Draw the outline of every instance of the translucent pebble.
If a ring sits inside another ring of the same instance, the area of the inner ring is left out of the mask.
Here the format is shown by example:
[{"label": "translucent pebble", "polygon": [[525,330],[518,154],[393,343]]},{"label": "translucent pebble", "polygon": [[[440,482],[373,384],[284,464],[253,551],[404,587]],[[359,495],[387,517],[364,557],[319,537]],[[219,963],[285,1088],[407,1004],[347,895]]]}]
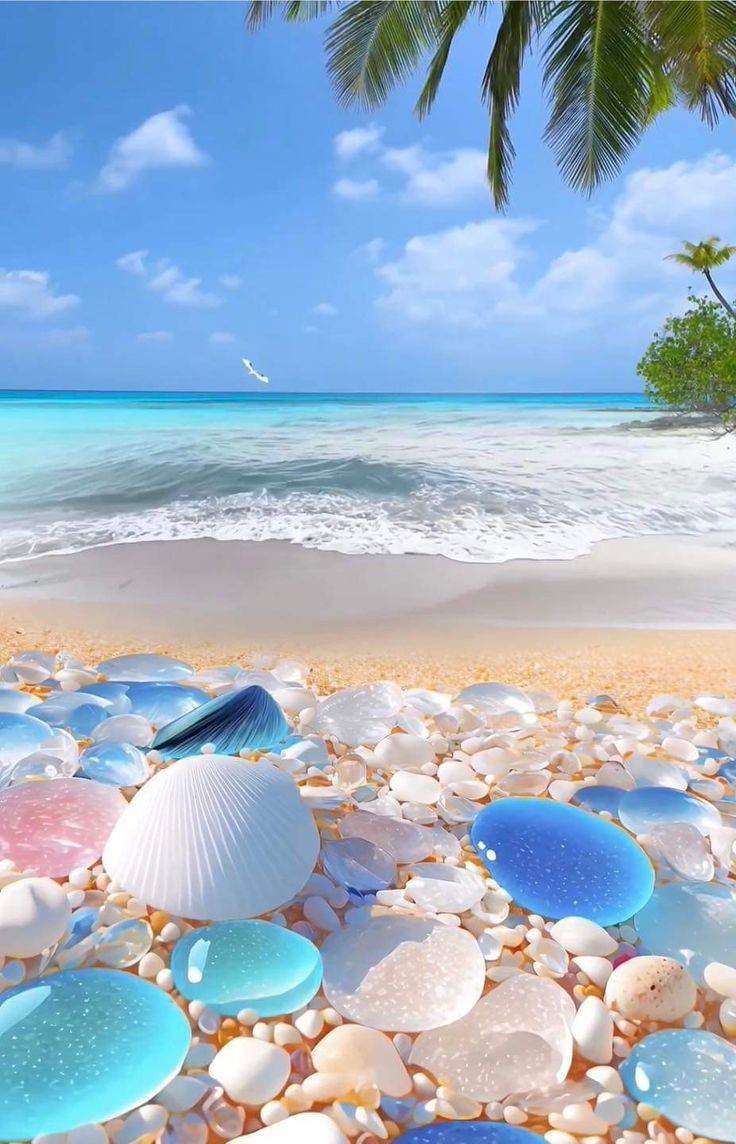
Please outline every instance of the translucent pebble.
[{"label": "translucent pebble", "polygon": [[319,988],[322,978],[322,960],[318,950],[309,940],[283,927],[261,921],[237,921],[195,929],[177,942],[172,955],[171,966],[177,991],[186,999],[201,1001],[218,1014],[236,1016],[244,1009],[251,1010],[254,1019],[288,1014],[307,1005]]},{"label": "translucent pebble", "polygon": [[639,1042],[621,1065],[621,1074],[628,1091],[633,1098],[649,1105],[671,1121],[701,1136],[720,1141],[733,1141],[736,1137],[736,1105],[733,1099],[733,1092],[736,1085],[736,1047],[714,1033],[682,1029],[654,1033]]},{"label": "translucent pebble", "polygon": [[437,802],[442,792],[441,784],[431,776],[405,771],[399,771],[394,773],[390,781],[390,788],[395,797],[404,802],[414,802],[427,805],[431,805]]},{"label": "translucent pebble", "polygon": [[693,743],[686,739],[675,736],[664,737],[662,744],[662,748],[664,752],[672,757],[684,762],[696,762],[700,756],[697,748]]},{"label": "translucent pebble", "polygon": [[132,714],[126,714],[108,718],[95,729],[92,736],[95,742],[128,743],[138,747],[146,747],[152,744],[153,736],[153,729],[148,721],[141,716]]},{"label": "translucent pebble", "polygon": [[404,702],[404,697],[400,688],[390,683],[378,682],[337,692],[320,703],[311,724],[320,733],[334,735],[339,741],[349,746],[373,746],[388,735],[394,727],[396,717]]},{"label": "translucent pebble", "polygon": [[670,957],[687,966],[695,978],[702,983],[704,970],[709,962],[717,961],[736,967],[736,896],[728,887],[711,883],[689,883],[660,886],[656,889],[650,901],[636,916],[634,921],[643,948],[650,953]]},{"label": "translucent pebble", "polygon": [[489,682],[470,685],[462,690],[457,697],[456,702],[466,704],[493,715],[514,712],[523,715],[534,715],[534,704],[527,694],[519,689],[502,683]]},{"label": "translucent pebble", "polygon": [[137,786],[145,782],[149,774],[149,768],[144,754],[139,748],[125,742],[113,742],[93,745],[83,752],[80,758],[80,768],[83,775],[98,782],[117,787]]},{"label": "translucent pebble", "polygon": [[3,770],[10,767],[42,746],[52,736],[51,728],[43,721],[30,715],[0,712],[0,777],[2,777]]},{"label": "translucent pebble", "polygon": [[324,871],[337,884],[344,887],[352,894],[360,898],[367,894],[372,895],[395,884],[396,878],[396,864],[390,854],[365,839],[353,837],[337,841],[326,842],[321,849],[321,860]]},{"label": "translucent pebble", "polygon": [[683,822],[659,823],[650,833],[656,848],[656,856],[660,862],[666,862],[677,876],[685,881],[710,882],[714,875],[714,862],[706,846],[703,836],[695,825]]},{"label": "translucent pebble", "polygon": [[364,760],[357,758],[342,759],[335,767],[334,778],[335,784],[346,790],[350,791],[363,785],[366,780],[367,769]]},{"label": "translucent pebble", "polygon": [[103,682],[90,684],[80,689],[76,694],[80,696],[85,695],[93,695],[105,701],[107,711],[109,716],[130,713],[131,705],[128,695],[128,685],[124,683]]},{"label": "translucent pebble", "polygon": [[421,828],[398,818],[359,810],[344,816],[340,819],[340,829],[343,839],[365,839],[393,856],[398,863],[408,863],[426,858],[433,851],[433,835]]},{"label": "translucent pebble", "polygon": [[400,770],[405,768],[420,769],[424,764],[433,762],[435,757],[433,747],[426,739],[410,734],[394,734],[382,739],[375,747],[373,760],[376,766],[389,770]]},{"label": "translucent pebble", "polygon": [[188,713],[209,700],[208,694],[200,688],[169,683],[132,683],[126,688],[131,712],[144,718],[157,729]]},{"label": "translucent pebble", "polygon": [[658,787],[685,791],[688,784],[687,776],[682,769],[674,764],[660,761],[643,755],[635,755],[626,761],[625,766],[627,771],[634,780],[637,787],[653,788]]},{"label": "translucent pebble", "polygon": [[642,787],[627,793],[622,797],[619,810],[619,817],[623,825],[636,834],[649,834],[659,823],[691,823],[703,834],[707,834],[710,830],[721,825],[720,815],[713,805],[697,797],[669,787]]},{"label": "translucent pebble", "polygon": [[476,817],[471,829],[471,842],[498,884],[526,909],[548,918],[583,916],[604,926],[617,923],[630,917],[650,899],[654,885],[654,872],[644,852],[624,831],[582,810],[550,801],[522,799],[502,799],[488,806]]},{"label": "translucent pebble", "polygon": [[412,1032],[444,1025],[465,1014],[480,997],[485,979],[485,961],[474,937],[464,930],[446,926],[437,921],[407,916],[380,916],[372,919],[367,927],[348,927],[330,935],[322,948],[324,963],[324,992],[336,1010],[351,1021],[383,1030]]},{"label": "translucent pebble", "polygon": [[153,654],[131,654],[104,661],[97,666],[99,674],[114,682],[173,682],[186,679],[193,674],[193,669],[181,661],[164,656]]},{"label": "translucent pebble", "polygon": [[0,713],[24,714],[33,706],[39,705],[39,701],[38,696],[7,688],[0,688]]},{"label": "translucent pebble", "polygon": [[312,1050],[312,1063],[319,1072],[345,1075],[349,1078],[349,1087],[356,1090],[367,1085],[374,1085],[384,1094],[394,1097],[405,1097],[412,1091],[412,1082],[394,1045],[384,1033],[356,1025],[347,1024],[330,1031]]},{"label": "translucent pebble", "polygon": [[0,1139],[21,1140],[44,1134],[66,1132],[83,1124],[108,1121],[147,1101],[179,1072],[190,1043],[190,1029],[186,1018],[167,995],[135,975],[108,970],[80,970],[41,978],[0,995]]},{"label": "translucent pebble", "polygon": [[445,1027],[422,1033],[415,1041],[410,1062],[448,1080],[462,1096],[482,1101],[504,1100],[510,1093],[520,1094],[559,1083],[566,1077],[572,1060],[573,1044],[571,1025],[575,1015],[575,1006],[569,995],[557,983],[528,974],[517,974],[498,985],[482,998],[466,1016]]},{"label": "translucent pebble", "polygon": [[138,963],[149,950],[153,940],[153,934],[149,925],[140,919],[130,918],[119,922],[109,927],[99,936],[96,949],[96,960],[109,967],[119,969],[127,968]]},{"label": "translucent pebble", "polygon": [[441,863],[422,863],[411,868],[411,876],[406,886],[406,894],[420,907],[438,912],[462,913],[480,902],[487,890],[482,878],[473,871],[464,868],[445,865]]},{"label": "translucent pebble", "polygon": [[43,683],[51,676],[56,667],[56,655],[39,651],[27,651],[13,656],[8,664],[16,674],[25,684],[36,685]]}]

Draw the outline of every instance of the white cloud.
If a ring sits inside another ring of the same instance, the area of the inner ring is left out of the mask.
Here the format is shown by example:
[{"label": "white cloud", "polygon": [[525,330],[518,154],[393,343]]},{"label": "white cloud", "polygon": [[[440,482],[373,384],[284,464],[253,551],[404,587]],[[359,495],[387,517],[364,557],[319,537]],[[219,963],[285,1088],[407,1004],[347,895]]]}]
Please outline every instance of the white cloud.
[{"label": "white cloud", "polygon": [[40,320],[68,310],[78,305],[80,300],[78,296],[73,294],[57,294],[51,282],[49,272],[27,270],[7,271],[0,269],[0,309],[4,308],[19,311],[23,316]]},{"label": "white cloud", "polygon": [[222,304],[222,299],[212,293],[202,289],[202,279],[197,277],[188,277],[175,265],[167,259],[158,260],[150,267],[147,262],[148,251],[140,250],[123,256],[116,261],[117,268],[145,280],[149,289],[158,294],[168,303],[194,308],[206,309],[216,307]]},{"label": "white cloud", "polygon": [[341,132],[334,137],[334,146],[337,157],[343,160],[350,160],[361,154],[376,152],[379,148],[384,129],[374,124],[364,127],[359,127]]},{"label": "white cloud", "polygon": [[235,336],[231,333],[223,331],[215,331],[209,335],[208,341],[212,345],[218,345],[229,344],[235,342]]},{"label": "white cloud", "polygon": [[338,313],[338,309],[332,304],[328,302],[321,302],[314,306],[313,311],[315,315],[322,317],[335,317]]},{"label": "white cloud", "polygon": [[24,169],[50,169],[64,167],[71,155],[71,145],[63,132],[58,132],[50,137],[46,143],[39,145],[30,144],[14,139],[0,139],[0,165],[8,165]]},{"label": "white cloud", "polygon": [[227,289],[232,290],[237,289],[242,283],[242,278],[236,274],[222,274],[219,279],[220,285]]},{"label": "white cloud", "polygon": [[170,110],[152,115],[129,134],[121,137],[113,144],[107,164],[100,171],[97,180],[97,189],[104,193],[113,193],[126,189],[146,171],[156,169],[198,167],[207,162],[207,157],[196,144],[184,120],[191,110],[185,105],[180,105]]},{"label": "white cloud", "polygon": [[461,149],[437,155],[418,149],[419,153],[415,158],[413,169],[403,168],[408,177],[402,195],[409,202],[427,206],[448,206],[489,195],[486,170],[487,159],[485,153],[475,149]]},{"label": "white cloud", "polygon": [[136,341],[143,343],[168,343],[174,341],[174,335],[170,331],[160,330],[141,332],[136,335]]},{"label": "white cloud", "polygon": [[369,263],[375,264],[380,260],[385,248],[385,240],[381,237],[376,237],[358,247],[355,253],[362,255],[366,258]]},{"label": "white cloud", "polygon": [[333,192],[340,198],[353,201],[359,201],[375,197],[379,192],[379,184],[375,178],[359,179],[340,178],[333,185]]}]

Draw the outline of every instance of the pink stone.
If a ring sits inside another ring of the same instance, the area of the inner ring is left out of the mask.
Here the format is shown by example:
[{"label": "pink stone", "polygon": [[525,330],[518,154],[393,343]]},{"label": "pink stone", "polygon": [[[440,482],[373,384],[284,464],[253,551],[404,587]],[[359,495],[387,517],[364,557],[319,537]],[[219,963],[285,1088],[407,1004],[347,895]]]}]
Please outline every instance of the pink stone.
[{"label": "pink stone", "polygon": [[0,795],[0,859],[11,859],[18,869],[56,878],[65,876],[76,867],[89,867],[98,860],[112,828],[127,805],[126,800],[117,788],[81,778],[61,778],[53,780],[31,782],[4,790]]}]

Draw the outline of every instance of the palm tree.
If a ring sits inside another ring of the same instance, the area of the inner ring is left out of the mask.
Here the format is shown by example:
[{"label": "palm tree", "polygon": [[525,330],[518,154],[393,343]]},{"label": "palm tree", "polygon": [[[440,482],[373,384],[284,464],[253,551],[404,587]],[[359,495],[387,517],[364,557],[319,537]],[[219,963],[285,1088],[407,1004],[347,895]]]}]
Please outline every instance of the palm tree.
[{"label": "palm tree", "polygon": [[715,268],[725,265],[736,253],[736,246],[718,246],[720,240],[718,236],[711,236],[696,244],[687,241],[683,241],[683,250],[667,256],[667,258],[703,274],[714,294],[732,318],[736,319],[736,312],[717,286],[712,276],[712,272]]},{"label": "palm tree", "polygon": [[736,115],[736,2],[732,0],[495,0],[353,0],[335,5],[319,0],[250,0],[249,27],[260,27],[278,10],[288,22],[311,19],[336,6],[339,14],[326,31],[327,65],[340,103],[374,109],[384,103],[393,88],[410,77],[429,59],[416,110],[421,119],[429,113],[441,83],[456,34],[472,19],[482,23],[494,8],[499,10],[499,22],[481,83],[481,97],[489,112],[488,176],[496,208],[506,208],[515,153],[508,122],[519,101],[524,61],[534,48],[540,47],[544,87],[551,110],[545,135],[566,183],[587,193],[617,173],[653,119],[679,102],[713,127],[721,114]]}]

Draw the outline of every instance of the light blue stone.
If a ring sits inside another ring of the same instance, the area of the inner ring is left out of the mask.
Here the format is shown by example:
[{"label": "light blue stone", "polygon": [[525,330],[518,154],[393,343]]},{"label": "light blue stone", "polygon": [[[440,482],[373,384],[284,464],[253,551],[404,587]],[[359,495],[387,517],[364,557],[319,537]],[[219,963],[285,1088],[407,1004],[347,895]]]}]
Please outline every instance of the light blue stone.
[{"label": "light blue stone", "polygon": [[168,758],[178,759],[200,753],[203,746],[212,743],[217,753],[235,755],[242,751],[269,751],[283,741],[289,733],[288,724],[281,709],[268,691],[258,685],[253,685],[217,698],[180,717],[158,731],[153,743],[154,748],[160,750]]},{"label": "light blue stone", "polygon": [[76,694],[81,695],[93,695],[105,700],[109,705],[106,709],[109,716],[129,713],[132,709],[128,695],[129,684],[106,682],[102,683],[92,684],[80,689]]},{"label": "light blue stone", "polygon": [[41,1135],[67,1132],[82,1125],[102,1122],[123,1114],[149,1100],[179,1072],[190,1045],[190,1027],[186,1017],[166,993],[133,974],[107,970],[91,969],[61,973],[37,980],[0,995],[0,1141],[26,1140]]},{"label": "light blue stone", "polygon": [[186,679],[193,674],[193,669],[182,661],[156,654],[134,654],[116,657],[98,664],[98,672],[112,682],[174,682]]},{"label": "light blue stone", "polygon": [[170,683],[133,683],[128,686],[127,693],[132,712],[144,717],[156,728],[164,726],[196,709],[209,700],[207,693],[198,688]]},{"label": "light blue stone", "polygon": [[51,727],[40,719],[26,714],[0,713],[0,768],[2,764],[11,765],[40,748],[53,733]]},{"label": "light blue stone", "polygon": [[321,859],[324,871],[333,881],[347,889],[352,895],[361,898],[367,895],[374,895],[380,890],[386,889],[395,884],[396,876],[396,865],[392,857],[384,850],[367,840],[356,837],[352,837],[343,840],[326,842],[322,848]]},{"label": "light blue stone", "polygon": [[663,786],[651,786],[623,792],[619,808],[619,820],[634,834],[649,834],[655,826],[663,823],[682,822],[691,823],[704,835],[722,823],[716,807],[704,800],[680,790]]},{"label": "light blue stone", "polygon": [[471,841],[484,863],[498,883],[525,910],[553,919],[580,915],[605,927],[626,920],[643,907],[651,896],[654,886],[654,871],[645,853],[623,829],[587,812],[565,804],[531,798],[506,798],[492,804],[477,815],[471,827]]},{"label": "light blue stone", "polygon": [[588,785],[578,790],[574,797],[574,802],[595,812],[605,811],[618,819],[621,797],[625,792],[619,788],[606,786]]},{"label": "light blue stone", "polygon": [[254,920],[220,923],[194,930],[178,941],[172,953],[171,968],[177,990],[188,1000],[198,1000],[217,1013],[234,1016],[243,1009],[252,1009],[260,1018],[288,1014],[307,1005],[319,990],[323,971],[321,954],[309,940],[298,934],[271,923]]},{"label": "light blue stone", "polygon": [[719,777],[724,777],[730,786],[736,786],[736,760],[729,758],[727,762],[723,763],[720,767],[719,772]]},{"label": "light blue stone", "polygon": [[654,1033],[639,1042],[620,1066],[620,1074],[629,1093],[638,1101],[646,1103],[677,1126],[682,1127],[697,1135],[720,1141],[736,1141],[736,1047],[715,1034],[699,1030],[678,1029]]},{"label": "light blue stone", "polygon": [[687,966],[692,974],[703,984],[703,971],[709,962],[716,961],[736,966],[736,896],[728,887],[712,883],[683,884],[675,883],[658,887],[647,904],[635,917],[634,924],[646,952],[672,958]]},{"label": "light blue stone", "polygon": [[505,1124],[484,1122],[467,1122],[436,1124],[413,1129],[400,1137],[399,1141],[409,1144],[538,1144],[543,1138],[526,1129]]},{"label": "light blue stone", "polygon": [[91,746],[80,755],[80,769],[86,777],[105,784],[120,787],[141,785],[147,779],[148,771],[145,755],[139,748],[127,743],[104,742]]}]

